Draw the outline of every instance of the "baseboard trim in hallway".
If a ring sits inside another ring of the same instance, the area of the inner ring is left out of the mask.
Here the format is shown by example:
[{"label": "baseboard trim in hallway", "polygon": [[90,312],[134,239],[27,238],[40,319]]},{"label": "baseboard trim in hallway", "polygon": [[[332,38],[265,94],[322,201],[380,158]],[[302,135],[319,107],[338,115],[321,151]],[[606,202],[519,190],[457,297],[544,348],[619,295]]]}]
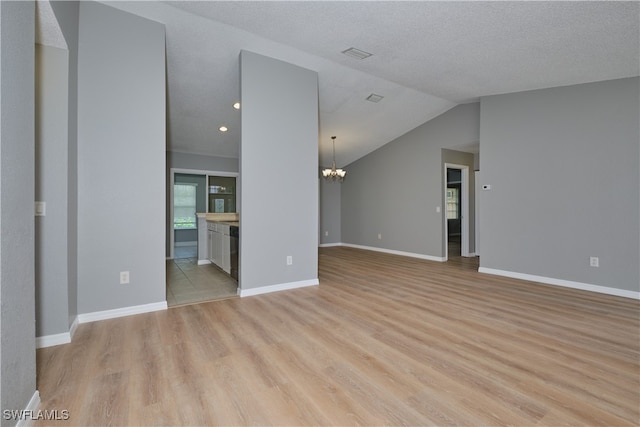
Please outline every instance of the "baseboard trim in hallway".
[{"label": "baseboard trim in hallway", "polygon": [[80,324],[109,319],[156,311],[165,310],[168,308],[166,301],[161,301],[159,302],[146,304],[115,309],[79,314],[77,318]]},{"label": "baseboard trim in hallway", "polygon": [[238,289],[238,295],[241,297],[245,297],[287,290],[311,286],[315,286],[319,285],[319,279],[311,279],[307,280],[287,283],[272,285],[249,289]]},{"label": "baseboard trim in hallway", "polygon": [[[37,419],[39,405],[40,407],[41,399],[37,389],[32,396],[26,408],[21,412],[21,416],[16,424],[16,427],[27,427],[32,425],[34,420]],[[7,415],[3,414],[5,417]]]},{"label": "baseboard trim in hallway", "polygon": [[563,287],[582,290],[621,297],[636,299],[640,299],[640,292],[630,291],[621,289],[602,286],[547,277],[508,271],[483,267],[479,267],[477,272],[481,273],[519,279]]},{"label": "baseboard trim in hallway", "polygon": [[397,255],[426,260],[440,262],[444,262],[447,260],[443,257],[440,257],[422,254],[403,251],[389,249],[369,246],[346,243],[341,243],[332,246],[340,246],[367,250],[384,253],[395,255]]},{"label": "baseboard trim in hallway", "polygon": [[36,349],[50,347],[65,344],[71,343],[71,336],[70,332],[65,332],[63,333],[55,334],[43,336],[36,337]]}]

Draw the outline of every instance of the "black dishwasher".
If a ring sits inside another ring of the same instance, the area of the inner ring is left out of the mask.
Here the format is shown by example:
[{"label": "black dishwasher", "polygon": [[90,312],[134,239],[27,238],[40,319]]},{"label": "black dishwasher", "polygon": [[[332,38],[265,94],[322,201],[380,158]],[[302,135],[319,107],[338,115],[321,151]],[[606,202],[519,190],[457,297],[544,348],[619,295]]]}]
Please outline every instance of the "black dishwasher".
[{"label": "black dishwasher", "polygon": [[229,232],[230,238],[230,274],[237,282],[238,278],[238,272],[239,250],[239,226],[230,226]]}]

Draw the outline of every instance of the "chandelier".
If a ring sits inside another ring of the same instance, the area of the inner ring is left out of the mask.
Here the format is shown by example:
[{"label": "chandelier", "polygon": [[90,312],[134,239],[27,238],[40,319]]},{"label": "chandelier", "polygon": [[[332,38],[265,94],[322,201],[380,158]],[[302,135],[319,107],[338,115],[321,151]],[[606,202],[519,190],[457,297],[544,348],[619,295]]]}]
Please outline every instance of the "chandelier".
[{"label": "chandelier", "polygon": [[335,142],[336,136],[332,136],[331,138],[333,142],[333,159],[332,168],[323,169],[322,172],[324,178],[329,181],[337,181],[341,182],[344,178],[346,174],[346,171],[342,169],[336,169],[335,156]]}]

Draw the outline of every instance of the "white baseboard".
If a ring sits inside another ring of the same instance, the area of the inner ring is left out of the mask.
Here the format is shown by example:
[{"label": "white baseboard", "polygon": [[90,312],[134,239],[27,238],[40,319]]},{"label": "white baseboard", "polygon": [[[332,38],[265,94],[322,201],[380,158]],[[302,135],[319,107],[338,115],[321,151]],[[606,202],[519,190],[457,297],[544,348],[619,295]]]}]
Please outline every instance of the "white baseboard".
[{"label": "white baseboard", "polygon": [[640,299],[640,292],[631,291],[620,289],[565,280],[508,271],[483,267],[479,267],[478,272],[482,273],[495,275],[531,281],[552,285],[582,290],[611,295],[635,299]]},{"label": "white baseboard", "polygon": [[345,243],[341,243],[340,246],[350,247],[355,248],[369,250],[379,252],[416,258],[433,261],[441,262],[445,262],[447,258],[414,253],[389,249],[374,247]]},{"label": "white baseboard", "polygon": [[50,347],[70,343],[72,340],[78,325],[78,317],[76,316],[70,327],[69,332],[60,333],[51,335],[36,337],[36,349]]},{"label": "white baseboard", "polygon": [[38,390],[35,390],[26,408],[22,413],[22,415],[16,424],[16,427],[28,427],[32,425],[36,415],[41,401]]},{"label": "white baseboard", "polygon": [[211,264],[211,262],[212,261],[204,259],[206,260],[199,260],[197,261],[197,265],[202,265]]},{"label": "white baseboard", "polygon": [[73,338],[77,329],[78,325],[79,325],[78,316],[76,315],[70,327],[70,339],[73,340]]},{"label": "white baseboard", "polygon": [[65,344],[71,343],[71,337],[70,332],[66,332],[57,334],[36,337],[36,349],[50,347]]},{"label": "white baseboard", "polygon": [[322,243],[324,244],[319,244],[319,247],[330,247],[343,246],[342,243]]},{"label": "white baseboard", "polygon": [[199,243],[196,241],[187,241],[183,242],[175,242],[174,246],[176,247],[191,246],[195,246]]},{"label": "white baseboard", "polygon": [[168,308],[166,300],[160,302],[147,304],[120,308],[89,313],[78,314],[77,318],[79,324],[121,317],[138,314],[156,311],[165,310]]},{"label": "white baseboard", "polygon": [[238,289],[238,295],[241,297],[245,297],[280,291],[284,290],[288,290],[305,287],[319,285],[319,279],[311,279],[308,280],[272,285],[249,289]]}]

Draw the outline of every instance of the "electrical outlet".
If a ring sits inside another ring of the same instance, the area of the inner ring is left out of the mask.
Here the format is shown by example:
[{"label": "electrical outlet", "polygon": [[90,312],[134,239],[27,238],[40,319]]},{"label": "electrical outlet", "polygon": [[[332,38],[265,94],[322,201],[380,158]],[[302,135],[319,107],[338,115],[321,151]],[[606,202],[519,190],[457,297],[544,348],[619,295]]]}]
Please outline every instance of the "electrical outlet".
[{"label": "electrical outlet", "polygon": [[289,266],[293,264],[292,256],[287,256],[286,259],[286,264]]},{"label": "electrical outlet", "polygon": [[327,236],[329,235],[329,232],[327,231],[325,231],[324,235]]},{"label": "electrical outlet", "polygon": [[590,266],[593,267],[599,267],[599,258],[597,257],[590,257]]},{"label": "electrical outlet", "polygon": [[129,284],[130,282],[130,275],[129,271],[123,271],[121,272],[120,273],[120,284]]},{"label": "electrical outlet", "polygon": [[382,240],[382,234],[380,233],[378,233],[378,239],[381,240]]}]

